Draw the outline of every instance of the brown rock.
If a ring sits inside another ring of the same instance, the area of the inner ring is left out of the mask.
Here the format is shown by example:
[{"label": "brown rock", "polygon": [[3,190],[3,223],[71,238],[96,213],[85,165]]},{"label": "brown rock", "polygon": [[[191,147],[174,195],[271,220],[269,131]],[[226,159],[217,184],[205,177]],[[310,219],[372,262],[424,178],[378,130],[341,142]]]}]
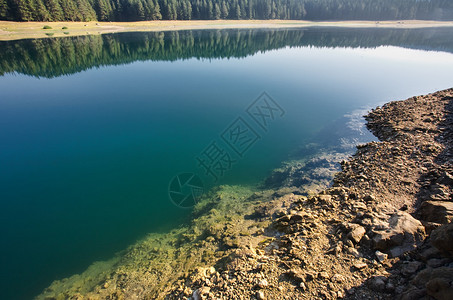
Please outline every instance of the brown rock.
[{"label": "brown rock", "polygon": [[195,300],[199,300],[206,299],[207,294],[209,294],[210,290],[210,288],[205,286],[194,291],[192,297]]},{"label": "brown rock", "polygon": [[290,221],[294,222],[295,223],[299,223],[303,221],[304,219],[304,217],[300,214],[295,214],[290,217]]},{"label": "brown rock", "polygon": [[422,263],[417,261],[413,261],[406,264],[404,264],[401,270],[401,273],[406,276],[409,276],[415,273],[422,265]]},{"label": "brown rock", "polygon": [[395,291],[395,286],[392,282],[388,282],[386,285],[386,291],[390,292],[391,293]]},{"label": "brown rock", "polygon": [[377,250],[375,253],[375,255],[379,262],[381,262],[381,263],[387,259],[388,255],[384,253],[380,252],[382,251]]},{"label": "brown rock", "polygon": [[409,296],[414,296],[413,291],[418,291],[422,296],[422,292],[423,293],[427,294],[435,299],[440,300],[449,300],[453,299],[453,288],[451,284],[453,276],[453,268],[443,267],[434,269],[428,268],[423,270],[419,272],[415,278],[411,281],[412,287],[409,291],[404,294],[408,296],[401,299],[420,299],[418,298],[409,298]]},{"label": "brown rock", "polygon": [[359,225],[356,225],[348,235],[348,238],[355,242],[355,243],[359,243],[362,238],[366,232],[365,228]]},{"label": "brown rock", "polygon": [[268,285],[269,285],[267,280],[265,279],[263,279],[259,281],[257,285],[259,288],[264,289],[268,287]]},{"label": "brown rock", "polygon": [[188,288],[190,287],[185,287],[183,291],[183,295],[186,297],[190,297],[192,294],[192,289]]},{"label": "brown rock", "polygon": [[406,251],[412,250],[423,241],[425,234],[424,228],[420,221],[419,221],[406,212],[399,211],[392,215],[388,221],[389,225],[386,230],[374,230],[375,235],[373,240],[376,250],[389,251],[393,257],[398,256]]},{"label": "brown rock", "polygon": [[426,262],[427,266],[431,267],[432,268],[437,268],[442,266],[445,262],[443,259],[433,258],[430,259]]},{"label": "brown rock", "polygon": [[356,269],[360,270],[366,268],[367,266],[367,264],[362,262],[358,262],[353,265]]},{"label": "brown rock", "polygon": [[426,234],[429,235],[430,235],[432,231],[443,225],[438,223],[433,222],[429,222],[425,221],[422,220],[422,223],[425,228]]},{"label": "brown rock", "polygon": [[408,300],[423,299],[426,295],[426,291],[427,290],[423,289],[412,288],[402,294],[400,298],[402,300]]},{"label": "brown rock", "polygon": [[346,252],[358,258],[361,256],[358,250],[352,247],[347,247],[346,250]]},{"label": "brown rock", "polygon": [[256,298],[259,300],[265,300],[266,298],[263,291],[257,291],[256,294]]},{"label": "brown rock", "polygon": [[321,201],[326,202],[330,202],[332,200],[332,196],[328,195],[318,195],[318,199]]},{"label": "brown rock", "polygon": [[375,203],[376,201],[376,199],[374,195],[368,195],[366,196],[365,196],[363,200],[366,202],[370,202]]},{"label": "brown rock", "polygon": [[331,280],[332,282],[336,282],[340,283],[345,281],[345,277],[343,275],[339,274],[336,274],[332,276]]},{"label": "brown rock", "polygon": [[297,281],[305,281],[305,277],[300,271],[295,269],[292,269],[286,272],[286,274],[290,277]]},{"label": "brown rock", "polygon": [[436,278],[444,278],[449,281],[451,281],[453,277],[453,268],[444,267],[440,267],[435,269],[427,268],[419,272],[416,277],[412,280],[411,284],[419,288],[425,287],[426,283]]},{"label": "brown rock", "polygon": [[318,278],[323,279],[328,279],[330,277],[328,273],[326,272],[319,272],[318,274]]},{"label": "brown rock", "polygon": [[[433,297],[437,300],[449,300],[453,299],[453,288],[448,278],[435,278],[431,280],[430,279],[426,285],[427,294]],[[452,279],[451,277],[450,280]]]},{"label": "brown rock", "polygon": [[453,202],[445,201],[424,201],[418,210],[419,215],[421,220],[438,223],[444,224],[449,223],[453,221]]},{"label": "brown rock", "polygon": [[436,182],[438,183],[452,186],[453,184],[453,175],[447,172],[443,172],[445,173],[441,177],[440,176]]},{"label": "brown rock", "polygon": [[384,291],[385,289],[386,284],[385,281],[386,278],[383,276],[376,276],[372,278],[371,278],[369,282],[369,288],[375,291]]},{"label": "brown rock", "polygon": [[453,223],[452,223],[441,226],[437,229],[433,230],[430,237],[431,243],[431,244],[445,254],[448,254],[449,256],[453,256]]}]

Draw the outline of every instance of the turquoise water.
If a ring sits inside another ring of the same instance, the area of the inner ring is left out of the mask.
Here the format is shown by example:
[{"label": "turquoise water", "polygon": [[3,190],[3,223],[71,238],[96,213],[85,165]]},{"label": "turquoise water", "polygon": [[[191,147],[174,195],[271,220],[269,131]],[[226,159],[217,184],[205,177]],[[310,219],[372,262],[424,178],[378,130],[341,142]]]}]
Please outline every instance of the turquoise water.
[{"label": "turquoise water", "polygon": [[[0,42],[0,180],[1,270],[0,290],[2,299],[29,299],[53,281],[82,271],[95,260],[107,259],[149,232],[163,232],[190,220],[190,210],[178,208],[168,198],[169,181],[178,173],[189,172],[199,174],[206,188],[219,184],[257,184],[283,161],[297,154],[297,149],[315,140],[323,146],[340,144],[341,133],[352,123],[349,116],[389,101],[452,87],[453,47],[452,29],[399,30],[378,29],[313,29],[194,31],[158,33],[131,33],[90,37]],[[216,182],[198,165],[196,160],[214,140],[236,161]],[[260,137],[240,157],[222,142],[222,134],[240,116]],[[273,119],[264,130],[245,111],[265,91],[285,111]]]}]

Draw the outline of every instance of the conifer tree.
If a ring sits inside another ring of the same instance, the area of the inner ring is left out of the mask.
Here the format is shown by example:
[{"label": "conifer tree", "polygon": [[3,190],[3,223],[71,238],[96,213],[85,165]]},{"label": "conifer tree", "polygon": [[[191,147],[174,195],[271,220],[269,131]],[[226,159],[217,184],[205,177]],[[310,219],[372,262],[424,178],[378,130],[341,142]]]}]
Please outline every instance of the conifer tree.
[{"label": "conifer tree", "polygon": [[155,20],[161,20],[162,18],[161,9],[159,3],[158,4],[157,0],[153,0],[155,1],[154,4],[154,11],[152,17],[153,15],[152,19]]},{"label": "conifer tree", "polygon": [[81,19],[78,17],[78,13],[75,2],[71,0],[60,0],[60,7],[62,8],[64,19],[68,21],[77,21]]},{"label": "conifer tree", "polygon": [[223,19],[227,19],[229,14],[229,11],[227,5],[225,1],[222,1],[221,8],[221,18]]},{"label": "conifer tree", "polygon": [[[34,11],[34,20],[43,21],[51,21],[51,16],[49,12],[44,4],[42,0],[35,0],[36,2],[35,8]],[[64,14],[62,17],[63,17],[64,20]]]},{"label": "conifer tree", "polygon": [[51,21],[62,21],[64,20],[64,16],[63,11],[58,1],[56,0],[45,0],[45,5],[50,15]]},{"label": "conifer tree", "polygon": [[102,21],[106,21],[110,20],[111,11],[111,7],[109,3],[105,0],[95,0],[95,9],[97,16],[97,20]]},{"label": "conifer tree", "polygon": [[215,3],[214,8],[214,14],[213,18],[217,20],[218,19],[220,19],[221,15],[220,8],[218,3]]},{"label": "conifer tree", "polygon": [[145,12],[144,7],[141,1],[138,1],[135,6],[136,8],[136,10],[137,20],[142,21],[145,19]]},{"label": "conifer tree", "polygon": [[9,6],[7,2],[7,0],[0,0],[0,19],[3,20],[7,20],[9,17]]},{"label": "conifer tree", "polygon": [[115,21],[152,20],[165,19],[169,20],[182,19],[186,20],[195,19],[295,19],[324,20],[365,19],[372,20],[395,19],[429,19],[438,18],[444,20],[453,20],[453,0],[448,0],[0,0],[0,20],[29,21],[57,21],[61,20],[76,21],[87,21],[92,20]]},{"label": "conifer tree", "polygon": [[15,0],[15,2],[17,9],[17,19],[20,21],[32,21],[33,19],[33,12],[30,7],[29,5],[29,1],[27,0]]}]

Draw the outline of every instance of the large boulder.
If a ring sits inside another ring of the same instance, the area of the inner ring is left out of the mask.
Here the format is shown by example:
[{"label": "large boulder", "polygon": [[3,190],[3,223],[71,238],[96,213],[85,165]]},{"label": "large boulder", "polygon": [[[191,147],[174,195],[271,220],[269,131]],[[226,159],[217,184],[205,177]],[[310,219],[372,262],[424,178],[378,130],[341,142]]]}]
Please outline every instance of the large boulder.
[{"label": "large boulder", "polygon": [[425,231],[422,223],[407,213],[402,211],[398,211],[389,218],[388,223],[388,227],[382,230],[373,229],[374,236],[373,239],[375,249],[388,253],[393,257],[399,256],[405,252],[415,249],[425,238]]},{"label": "large boulder", "polygon": [[424,201],[418,210],[418,214],[421,220],[431,222],[439,223],[444,224],[449,223],[453,221],[453,202],[445,201]]}]

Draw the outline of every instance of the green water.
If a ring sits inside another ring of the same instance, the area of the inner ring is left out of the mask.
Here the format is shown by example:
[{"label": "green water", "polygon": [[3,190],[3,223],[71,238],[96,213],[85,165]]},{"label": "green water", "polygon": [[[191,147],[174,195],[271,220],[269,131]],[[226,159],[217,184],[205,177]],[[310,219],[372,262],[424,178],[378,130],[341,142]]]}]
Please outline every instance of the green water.
[{"label": "green water", "polygon": [[[81,272],[94,261],[109,258],[149,232],[164,232],[188,221],[190,210],[178,208],[169,200],[168,189],[171,178],[182,172],[198,174],[206,188],[219,184],[258,184],[283,161],[300,155],[299,149],[308,143],[317,142],[320,148],[371,139],[360,126],[363,111],[389,101],[453,87],[453,29],[398,30],[382,29],[314,29],[193,31],[154,33],[131,33],[86,37],[0,42],[0,202],[1,262],[0,299],[30,299],[55,280]],[[197,159],[213,141],[235,160],[216,182],[198,163]],[[240,117],[258,137],[240,156],[227,145],[222,135]],[[265,91],[282,110],[263,128],[245,111]]]}]

